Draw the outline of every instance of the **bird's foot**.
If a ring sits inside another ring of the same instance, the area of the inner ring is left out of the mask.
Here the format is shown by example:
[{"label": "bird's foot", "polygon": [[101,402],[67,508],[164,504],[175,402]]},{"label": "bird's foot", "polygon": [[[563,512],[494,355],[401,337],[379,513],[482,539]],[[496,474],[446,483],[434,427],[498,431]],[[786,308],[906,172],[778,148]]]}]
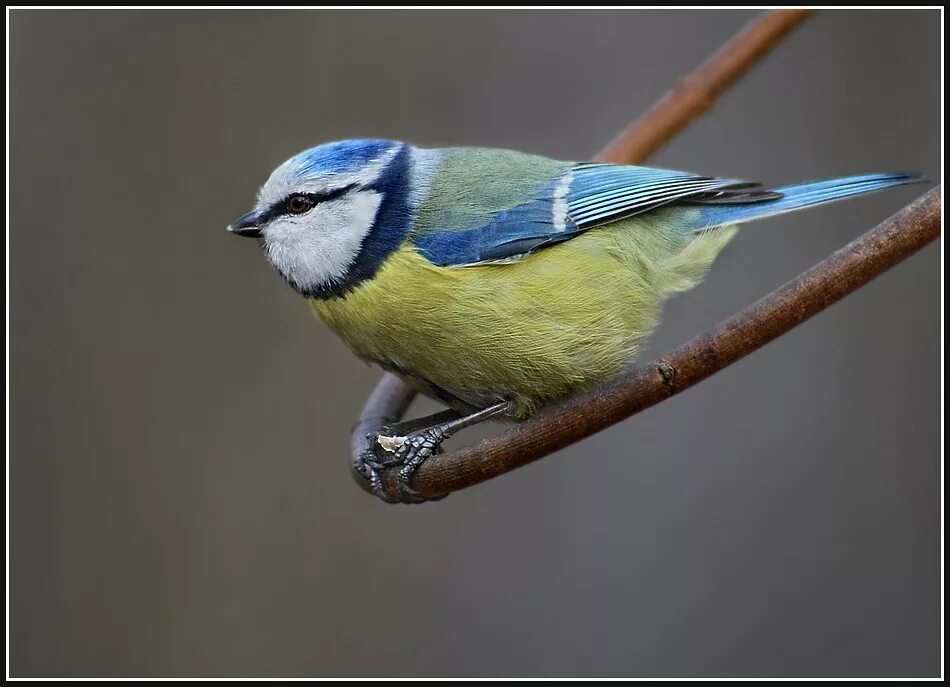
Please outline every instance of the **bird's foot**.
[{"label": "bird's foot", "polygon": [[[368,480],[375,495],[387,503],[419,503],[444,498],[444,495],[429,499],[420,496],[412,486],[413,476],[420,466],[429,458],[442,452],[442,444],[452,433],[444,424],[411,432],[405,436],[394,436],[384,428],[380,433],[368,435],[371,448],[365,451],[356,467],[359,474]],[[388,495],[382,483],[381,471],[397,467],[396,481],[398,492],[397,498],[393,498]]]},{"label": "bird's foot", "polygon": [[[418,503],[445,498],[447,494],[431,498],[422,497],[413,487],[412,483],[415,472],[429,458],[442,452],[442,443],[460,430],[506,412],[510,407],[509,402],[501,402],[463,417],[452,411],[409,422],[383,427],[379,432],[367,435],[369,446],[358,459],[354,467],[361,476],[368,481],[374,494],[387,503]],[[396,477],[397,495],[394,499],[387,492],[382,482],[381,471],[398,467]],[[425,426],[425,422],[435,420],[431,426]]]}]

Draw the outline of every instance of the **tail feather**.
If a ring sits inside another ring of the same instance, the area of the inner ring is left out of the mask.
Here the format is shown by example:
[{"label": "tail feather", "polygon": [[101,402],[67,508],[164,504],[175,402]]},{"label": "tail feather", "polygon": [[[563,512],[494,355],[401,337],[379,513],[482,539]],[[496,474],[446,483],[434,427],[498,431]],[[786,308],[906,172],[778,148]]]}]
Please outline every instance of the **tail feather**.
[{"label": "tail feather", "polygon": [[782,195],[778,199],[739,205],[718,204],[698,207],[699,215],[694,226],[697,231],[724,225],[741,223],[765,218],[857,195],[869,193],[893,187],[926,181],[921,175],[910,173],[879,173],[806,182],[773,189]]}]

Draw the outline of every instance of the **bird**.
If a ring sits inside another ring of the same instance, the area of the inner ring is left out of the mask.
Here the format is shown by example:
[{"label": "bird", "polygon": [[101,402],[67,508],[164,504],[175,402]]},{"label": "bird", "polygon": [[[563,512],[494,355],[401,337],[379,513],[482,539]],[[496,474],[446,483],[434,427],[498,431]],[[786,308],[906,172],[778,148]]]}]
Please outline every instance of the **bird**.
[{"label": "bird", "polygon": [[[754,182],[644,166],[561,160],[503,149],[467,147],[427,148],[385,139],[351,139],[325,143],[298,153],[276,168],[260,189],[253,209],[227,226],[232,234],[257,239],[273,269],[349,347],[356,356],[397,375],[420,392],[446,405],[446,412],[382,428],[357,467],[380,499],[413,503],[423,500],[412,487],[413,474],[455,432],[492,417],[523,421],[550,404],[588,390],[621,373],[635,359],[656,326],[665,299],[696,286],[743,223],[922,180],[916,173],[863,174],[773,187]],[[398,497],[388,497],[379,475],[386,468],[397,468]]]}]

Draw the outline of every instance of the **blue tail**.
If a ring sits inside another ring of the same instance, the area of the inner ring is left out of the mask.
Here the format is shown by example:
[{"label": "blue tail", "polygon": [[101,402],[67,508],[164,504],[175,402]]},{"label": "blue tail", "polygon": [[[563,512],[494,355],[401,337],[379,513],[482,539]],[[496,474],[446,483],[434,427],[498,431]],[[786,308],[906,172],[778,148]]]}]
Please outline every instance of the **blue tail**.
[{"label": "blue tail", "polygon": [[857,195],[874,192],[888,188],[925,181],[921,175],[910,173],[880,173],[808,182],[775,188],[783,197],[773,200],[740,204],[729,204],[701,205],[695,227],[697,231],[723,225],[741,223],[765,218]]}]

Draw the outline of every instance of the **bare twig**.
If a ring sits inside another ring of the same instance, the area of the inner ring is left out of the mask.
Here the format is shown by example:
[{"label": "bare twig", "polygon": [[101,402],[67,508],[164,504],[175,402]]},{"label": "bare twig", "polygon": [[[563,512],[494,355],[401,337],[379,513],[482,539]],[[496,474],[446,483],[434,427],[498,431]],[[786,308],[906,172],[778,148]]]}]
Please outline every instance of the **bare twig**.
[{"label": "bare twig", "polygon": [[744,28],[689,76],[683,79],[644,114],[613,140],[597,157],[599,161],[631,164],[643,161],[690,123],[713,106],[718,96],[731,85],[809,15],[811,10],[803,9],[771,10],[763,14]]},{"label": "bare twig", "polygon": [[[937,188],[900,213],[747,310],[657,361],[641,366],[587,394],[566,401],[500,435],[452,453],[433,457],[416,472],[415,486],[423,496],[432,497],[470,486],[514,469],[610,426],[696,383],[767,343],[888,269],[939,235],[940,213],[940,192]],[[802,10],[774,10],[761,15],[603,151],[597,160],[632,163],[641,161],[710,106],[718,94],[732,83],[808,13]],[[416,393],[396,377],[387,373],[370,397],[353,432],[352,452],[354,461],[368,446],[367,435],[402,417]],[[387,490],[394,493],[391,475],[383,475]]]}]

